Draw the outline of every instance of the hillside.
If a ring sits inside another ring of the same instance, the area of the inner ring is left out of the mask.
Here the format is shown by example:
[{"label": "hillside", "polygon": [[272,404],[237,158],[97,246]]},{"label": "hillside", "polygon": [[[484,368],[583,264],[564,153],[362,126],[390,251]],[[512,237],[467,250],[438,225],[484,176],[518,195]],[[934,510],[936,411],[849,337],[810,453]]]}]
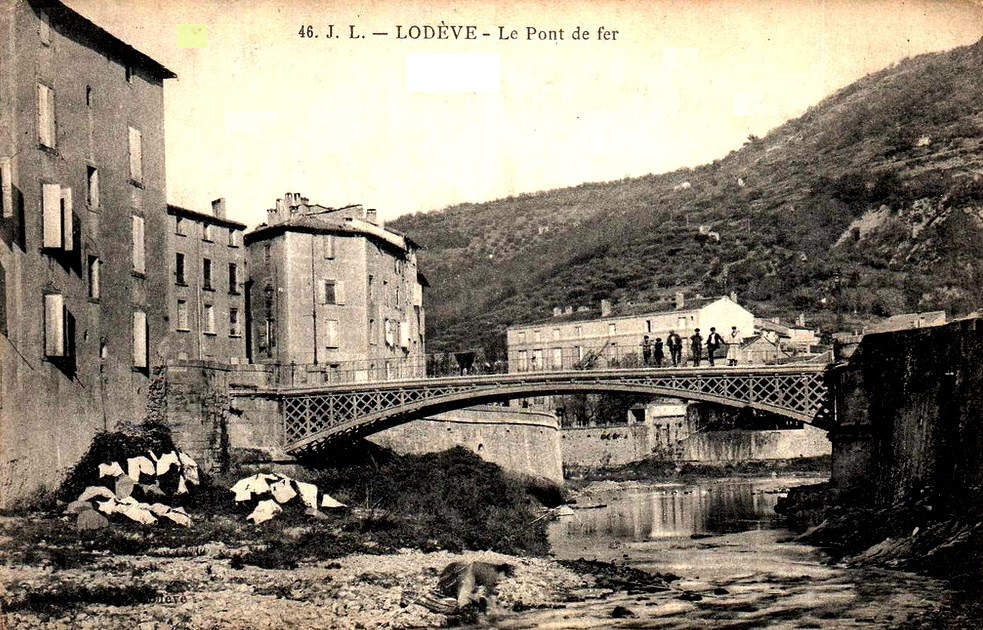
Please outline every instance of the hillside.
[{"label": "hillside", "polygon": [[595,306],[603,297],[622,302],[669,300],[676,289],[691,294],[715,295],[736,291],[741,301],[757,314],[789,316],[804,312],[810,322],[825,329],[912,310],[946,309],[952,315],[972,311],[983,301],[983,41],[971,46],[909,59],[857,81],[761,138],[751,137],[743,148],[704,166],[613,182],[590,184],[402,217],[390,224],[424,245],[420,263],[432,286],[428,293],[428,349],[436,351],[481,347],[493,353],[503,349],[505,326],[548,318],[555,306]]}]

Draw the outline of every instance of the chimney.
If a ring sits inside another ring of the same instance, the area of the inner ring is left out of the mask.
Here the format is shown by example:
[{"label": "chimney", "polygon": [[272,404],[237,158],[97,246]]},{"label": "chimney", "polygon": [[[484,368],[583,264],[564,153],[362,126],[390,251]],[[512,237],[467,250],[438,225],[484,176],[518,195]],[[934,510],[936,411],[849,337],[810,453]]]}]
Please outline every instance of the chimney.
[{"label": "chimney", "polygon": [[562,309],[559,307],[554,307],[553,310],[553,317],[560,317],[562,314]]},{"label": "chimney", "polygon": [[365,214],[366,221],[367,221],[373,224],[377,224],[377,210],[373,208],[371,209],[366,209]]},{"label": "chimney", "polygon": [[675,309],[680,310],[684,308],[685,304],[684,294],[681,292],[675,292]]},{"label": "chimney", "polygon": [[305,205],[309,205],[309,199],[306,197],[301,197],[300,202],[301,204]]},{"label": "chimney", "polygon": [[738,303],[738,297],[736,291],[731,291],[729,295],[730,300],[735,303]]},{"label": "chimney", "polygon": [[226,198],[219,198],[211,202],[212,206],[212,212],[215,217],[222,219],[226,218]]},{"label": "chimney", "polygon": [[279,197],[276,201],[276,209],[273,211],[279,214],[280,214],[284,211],[285,207],[284,199],[280,198]]},{"label": "chimney", "polygon": [[601,312],[601,316],[606,317],[610,315],[612,307],[611,301],[606,299],[602,299],[600,304]]},{"label": "chimney", "polygon": [[571,306],[565,306],[563,310],[564,315],[569,315],[573,313],[573,307]]}]

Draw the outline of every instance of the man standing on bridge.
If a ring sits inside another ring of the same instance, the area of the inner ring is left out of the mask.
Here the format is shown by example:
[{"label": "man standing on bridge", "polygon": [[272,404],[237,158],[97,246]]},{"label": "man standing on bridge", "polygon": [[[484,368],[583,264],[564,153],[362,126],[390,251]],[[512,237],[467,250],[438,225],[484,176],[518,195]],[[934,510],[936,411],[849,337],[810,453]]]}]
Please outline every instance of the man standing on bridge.
[{"label": "man standing on bridge", "polygon": [[648,367],[651,363],[652,347],[650,339],[648,335],[645,335],[641,344],[642,348],[643,364],[644,367]]},{"label": "man standing on bridge", "polygon": [[674,367],[678,366],[681,360],[682,341],[680,336],[673,331],[670,331],[667,339],[667,343],[669,350],[672,363]]},{"label": "man standing on bridge", "polygon": [[691,351],[694,367],[699,367],[702,353],[703,342],[703,338],[700,333],[700,329],[696,327],[694,334],[690,337],[691,345]]},{"label": "man standing on bridge", "polygon": [[655,367],[661,368],[664,360],[664,345],[662,339],[657,337],[654,344],[653,355]]},{"label": "man standing on bridge", "polygon": [[708,363],[712,368],[714,365],[715,354],[718,352],[724,341],[720,334],[716,332],[715,327],[711,327],[710,332],[707,338],[706,343],[708,358]]}]

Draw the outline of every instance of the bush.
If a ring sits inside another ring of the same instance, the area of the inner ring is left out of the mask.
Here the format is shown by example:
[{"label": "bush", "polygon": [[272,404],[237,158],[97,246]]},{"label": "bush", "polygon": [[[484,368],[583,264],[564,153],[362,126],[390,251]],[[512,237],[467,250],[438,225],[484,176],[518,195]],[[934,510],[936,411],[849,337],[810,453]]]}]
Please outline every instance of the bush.
[{"label": "bush", "polygon": [[545,523],[533,510],[538,505],[528,490],[545,497],[549,494],[544,487],[507,474],[497,465],[487,462],[468,450],[458,447],[440,453],[398,456],[363,446],[362,453],[374,456],[345,468],[334,467],[324,471],[316,481],[319,488],[352,506],[362,505],[378,518],[371,516],[363,523],[382,544],[423,548],[442,548],[456,551],[466,549],[542,555],[548,551]]}]

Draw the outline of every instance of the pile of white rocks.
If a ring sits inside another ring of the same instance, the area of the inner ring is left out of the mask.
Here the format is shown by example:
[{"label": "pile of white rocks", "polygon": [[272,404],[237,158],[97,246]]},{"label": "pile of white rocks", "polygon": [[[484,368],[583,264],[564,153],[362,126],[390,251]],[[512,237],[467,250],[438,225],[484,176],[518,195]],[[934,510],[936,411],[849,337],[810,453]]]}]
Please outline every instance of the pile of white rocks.
[{"label": "pile of white rocks", "polygon": [[259,473],[239,480],[230,489],[237,503],[252,505],[254,509],[246,518],[256,524],[270,520],[283,511],[283,506],[302,506],[306,514],[316,518],[325,516],[318,508],[336,509],[348,507],[326,494],[320,492],[315,484],[300,481],[279,473]]}]

